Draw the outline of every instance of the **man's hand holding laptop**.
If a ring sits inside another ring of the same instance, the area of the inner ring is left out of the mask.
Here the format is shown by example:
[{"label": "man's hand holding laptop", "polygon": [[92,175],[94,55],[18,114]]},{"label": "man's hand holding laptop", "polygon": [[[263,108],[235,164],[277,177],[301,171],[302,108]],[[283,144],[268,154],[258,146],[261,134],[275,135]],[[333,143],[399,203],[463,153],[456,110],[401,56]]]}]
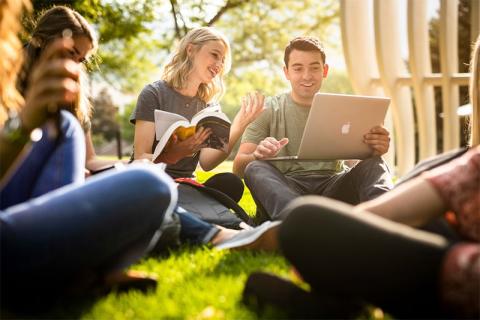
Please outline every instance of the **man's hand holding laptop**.
[{"label": "man's hand holding laptop", "polygon": [[389,151],[390,138],[389,136],[390,134],[388,130],[382,126],[374,126],[368,133],[364,135],[364,142],[371,148],[373,152],[372,156],[380,156],[384,154]]}]

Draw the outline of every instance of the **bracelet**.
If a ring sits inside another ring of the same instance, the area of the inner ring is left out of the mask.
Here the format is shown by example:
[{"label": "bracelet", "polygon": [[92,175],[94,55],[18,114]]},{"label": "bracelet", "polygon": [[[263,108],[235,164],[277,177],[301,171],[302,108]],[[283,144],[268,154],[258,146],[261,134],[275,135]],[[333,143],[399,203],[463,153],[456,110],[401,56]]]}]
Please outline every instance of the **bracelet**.
[{"label": "bracelet", "polygon": [[15,115],[6,120],[4,126],[1,131],[1,135],[3,139],[12,144],[21,145],[25,144],[31,140],[30,133],[23,127],[21,119],[16,115]]}]

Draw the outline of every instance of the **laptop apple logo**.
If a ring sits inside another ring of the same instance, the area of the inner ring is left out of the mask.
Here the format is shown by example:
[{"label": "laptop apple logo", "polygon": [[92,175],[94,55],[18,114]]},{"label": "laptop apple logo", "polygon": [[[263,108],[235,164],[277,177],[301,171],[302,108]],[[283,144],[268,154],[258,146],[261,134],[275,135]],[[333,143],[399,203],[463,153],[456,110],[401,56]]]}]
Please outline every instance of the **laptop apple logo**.
[{"label": "laptop apple logo", "polygon": [[348,134],[350,132],[351,122],[349,122],[345,124],[341,127],[341,133],[344,135]]}]

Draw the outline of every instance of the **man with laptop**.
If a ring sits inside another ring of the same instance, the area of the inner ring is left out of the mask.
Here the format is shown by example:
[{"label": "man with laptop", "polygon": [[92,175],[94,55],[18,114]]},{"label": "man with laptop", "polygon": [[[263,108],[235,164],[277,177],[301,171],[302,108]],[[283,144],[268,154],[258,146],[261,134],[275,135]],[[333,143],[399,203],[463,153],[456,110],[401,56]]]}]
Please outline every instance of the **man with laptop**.
[{"label": "man with laptop", "polygon": [[[325,62],[325,53],[318,39],[311,37],[299,37],[292,40],[285,50],[284,61],[284,72],[291,85],[291,92],[279,95],[266,100],[266,109],[255,121],[251,123],[243,135],[241,144],[233,165],[234,173],[245,178],[245,182],[251,191],[257,206],[257,216],[260,220],[281,220],[285,218],[282,212],[289,202],[302,195],[312,194],[320,195],[355,204],[375,198],[393,187],[389,170],[381,156],[387,152],[389,147],[389,132],[381,125],[382,121],[365,130],[362,141],[353,143],[364,150],[353,150],[352,154],[364,159],[352,168],[345,166],[342,158],[331,158],[335,153],[323,153],[316,159],[315,149],[327,146],[330,151],[340,147],[340,139],[325,143],[312,141],[311,134],[315,134],[315,130],[328,123],[330,119],[315,127],[317,119],[313,117],[307,122],[314,98],[322,100],[315,103],[328,103],[328,97],[315,97],[328,73],[328,66]],[[299,147],[312,153],[304,158],[300,153],[298,159],[288,160],[274,159],[278,157],[296,156],[299,151]],[[347,121],[340,129],[340,135],[348,135],[357,125]],[[378,110],[382,120],[389,102],[375,101],[384,106]]]}]

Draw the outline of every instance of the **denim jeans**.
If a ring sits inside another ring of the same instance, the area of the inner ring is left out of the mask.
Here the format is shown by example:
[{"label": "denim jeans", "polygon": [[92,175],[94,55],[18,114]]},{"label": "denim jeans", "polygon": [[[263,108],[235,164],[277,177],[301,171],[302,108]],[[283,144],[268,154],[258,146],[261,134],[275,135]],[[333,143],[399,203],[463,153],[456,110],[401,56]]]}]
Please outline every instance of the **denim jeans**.
[{"label": "denim jeans", "polygon": [[176,203],[176,188],[170,178],[162,171],[148,165],[141,166],[133,165],[123,171],[110,171],[88,179],[84,184],[71,184],[21,204],[10,207],[0,212],[1,260],[2,298],[9,299],[8,303],[19,299],[26,302],[40,298],[45,295],[56,296],[84,275],[100,275],[126,267],[142,257],[155,243],[159,236],[158,231],[166,211],[172,211]]},{"label": "denim jeans", "polygon": [[244,179],[257,205],[257,222],[260,223],[264,220],[284,220],[286,216],[285,207],[293,200],[303,195],[320,195],[352,204],[357,204],[374,198],[393,188],[392,180],[388,166],[381,157],[373,157],[360,161],[355,167],[336,174],[314,175],[303,176],[285,175],[267,161],[253,161],[246,167]]},{"label": "denim jeans", "polygon": [[198,245],[208,244],[212,239],[220,230],[212,224],[206,222],[200,219],[192,213],[189,212],[180,207],[176,207],[175,213],[179,216],[180,220],[181,229],[180,230],[180,243],[188,243]]},{"label": "denim jeans", "polygon": [[85,148],[84,133],[76,119],[69,112],[62,112],[60,116],[61,130],[59,139],[49,139],[48,128],[44,128],[42,139],[34,145],[1,191],[0,230],[1,299],[8,304],[16,302],[28,303],[37,300],[51,300],[75,282],[81,282],[84,278],[90,281],[107,273],[124,268],[137,260],[153,247],[159,236],[159,228],[166,212],[172,212],[177,200],[177,192],[173,182],[165,173],[154,166],[143,166],[133,165],[122,171],[113,170],[91,178],[84,184]]},{"label": "denim jeans", "polygon": [[21,203],[30,199],[41,195],[71,183],[84,181],[85,149],[84,132],[75,117],[70,113],[63,110],[60,114],[60,134],[58,140],[50,137],[49,127],[46,126],[42,128],[42,137],[38,142],[34,143],[4,187],[0,192],[0,209],[4,209],[16,204]]}]

